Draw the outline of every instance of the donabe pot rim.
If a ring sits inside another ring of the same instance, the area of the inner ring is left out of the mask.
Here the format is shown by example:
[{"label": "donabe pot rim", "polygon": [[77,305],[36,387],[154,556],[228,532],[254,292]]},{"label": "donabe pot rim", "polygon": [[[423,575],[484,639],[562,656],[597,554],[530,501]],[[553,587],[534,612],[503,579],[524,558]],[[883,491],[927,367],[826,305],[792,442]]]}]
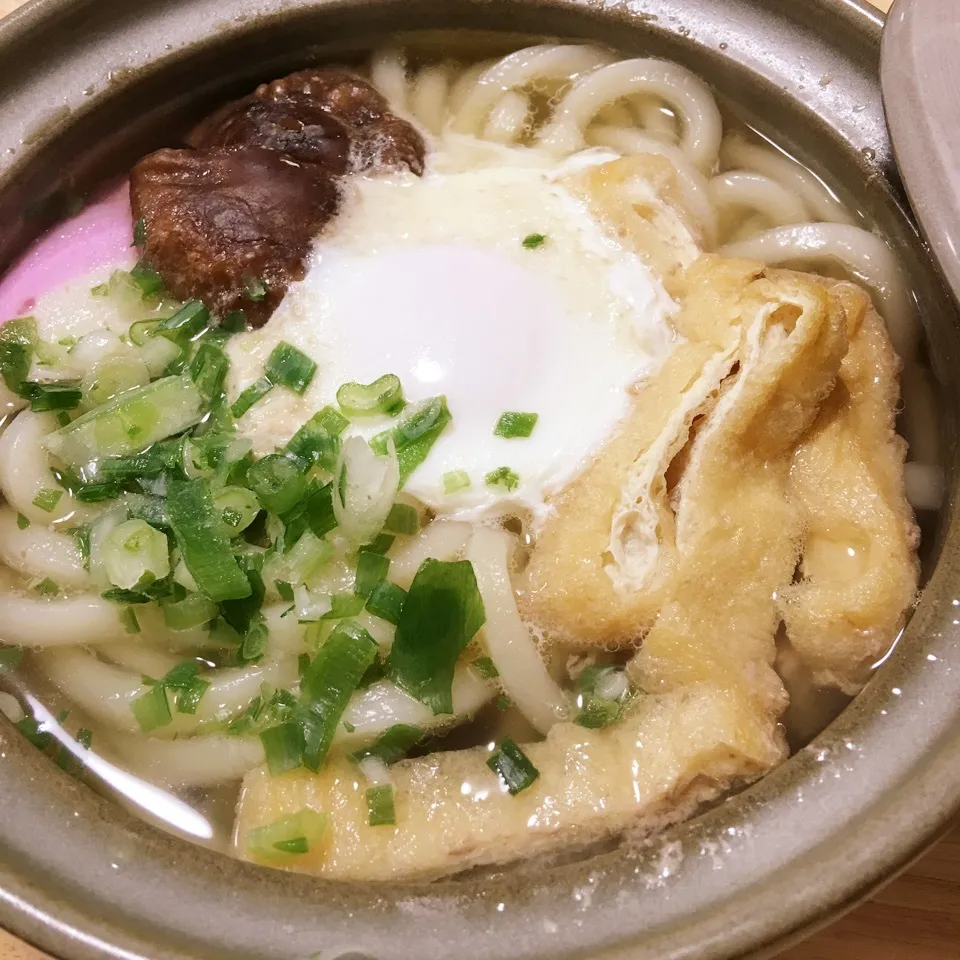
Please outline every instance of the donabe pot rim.
[{"label": "donabe pot rim", "polygon": [[[698,819],[644,843],[584,862],[456,882],[383,886],[325,882],[236,862],[157,831],[56,770],[3,721],[0,727],[0,925],[66,960],[118,957],[169,960],[331,958],[444,958],[468,950],[473,959],[568,957],[706,960],[771,953],[867,894],[940,832],[960,802],[960,671],[949,671],[960,646],[956,614],[960,536],[953,514],[952,499],[941,523],[939,560],[902,642],[860,697],[812,744],[753,787]],[[0,25],[0,234],[30,159],[68,136],[73,120],[56,113],[63,105],[78,114],[127,85],[140,83],[161,60],[186,63],[208,44],[246,40],[309,11],[355,23],[369,15],[374,31],[429,19],[526,31],[596,37],[629,50],[635,39],[664,44],[664,56],[702,59],[720,77],[726,63],[758,76],[768,90],[782,80],[782,101],[824,142],[863,152],[862,174],[883,199],[893,237],[907,243],[925,302],[942,303],[946,298],[907,217],[903,214],[883,123],[876,76],[882,16],[859,0],[808,0],[786,12],[776,0],[703,0],[694,13],[686,0],[643,0],[632,9],[611,0],[381,0],[139,0],[36,0]],[[934,361],[958,354],[957,327],[948,307],[928,327]],[[960,396],[943,375],[948,426],[958,418]],[[834,91],[817,94],[817,76],[832,76]],[[722,87],[735,100],[741,92],[730,79]],[[44,114],[59,121],[37,128]]]}]

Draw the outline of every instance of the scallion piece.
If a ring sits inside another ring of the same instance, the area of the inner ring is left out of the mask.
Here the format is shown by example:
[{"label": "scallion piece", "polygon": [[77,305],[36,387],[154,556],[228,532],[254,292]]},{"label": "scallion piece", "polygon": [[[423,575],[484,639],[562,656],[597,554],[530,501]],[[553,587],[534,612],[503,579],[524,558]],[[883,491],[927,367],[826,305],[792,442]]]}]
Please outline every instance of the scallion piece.
[{"label": "scallion piece", "polygon": [[18,668],[22,661],[23,655],[23,650],[19,647],[0,645],[0,674],[14,670]]},{"label": "scallion piece", "polygon": [[49,578],[43,578],[34,588],[35,592],[44,596],[55,596],[59,594],[59,587],[54,581]]},{"label": "scallion piece", "polygon": [[412,535],[419,532],[420,526],[419,512],[412,505],[401,503],[395,503],[391,508],[384,525],[384,530],[393,533],[405,535]]},{"label": "scallion piece", "polygon": [[366,609],[376,616],[394,625],[398,624],[407,594],[403,588],[385,579],[381,579],[371,590],[366,602]]},{"label": "scallion piece", "polygon": [[370,543],[363,545],[363,550],[374,553],[385,554],[390,550],[395,540],[393,535],[385,533],[380,533]]},{"label": "scallion piece", "polygon": [[369,757],[375,757],[388,765],[392,764],[406,757],[409,752],[424,736],[423,731],[416,727],[405,724],[395,724],[382,733],[373,743],[358,750],[350,755],[351,760],[358,763]]},{"label": "scallion piece", "polygon": [[272,823],[249,831],[246,838],[247,850],[256,857],[268,860],[276,860],[292,855],[301,855],[307,853],[321,841],[327,825],[328,819],[326,815],[309,809],[303,809],[299,813],[283,817]]},{"label": "scallion piece", "polygon": [[505,738],[500,742],[499,747],[487,761],[487,766],[499,775],[507,787],[509,793],[514,796],[531,786],[539,776],[539,772],[519,746],[511,738]]},{"label": "scallion piece", "polygon": [[21,513],[17,513],[17,523],[18,529],[22,530],[27,529],[30,525],[30,520],[25,516]]},{"label": "scallion piece", "polygon": [[229,333],[234,333],[245,332],[247,325],[247,320],[246,313],[242,310],[235,310],[227,313],[223,318],[221,322],[221,328]]},{"label": "scallion piece", "polygon": [[276,776],[300,766],[304,743],[300,726],[295,721],[288,721],[264,730],[259,735],[264,748],[267,766],[272,776]]},{"label": "scallion piece", "polygon": [[52,512],[58,504],[64,491],[50,488],[42,488],[37,493],[32,501],[33,506],[40,510],[47,512]]},{"label": "scallion piece", "polygon": [[483,656],[475,659],[472,665],[483,679],[491,680],[499,677],[499,672],[491,657]]},{"label": "scallion piece", "polygon": [[376,436],[370,442],[371,448],[381,456],[387,452],[387,440],[392,436],[396,450],[400,473],[400,488],[412,473],[425,459],[446,425],[452,419],[444,397],[440,396],[414,405],[395,427]]},{"label": "scallion piece", "polygon": [[544,234],[536,233],[531,233],[524,237],[522,241],[522,245],[524,248],[529,250],[538,248],[547,242],[547,238]]},{"label": "scallion piece", "polygon": [[9,389],[14,392],[18,392],[29,373],[38,341],[38,336],[36,320],[31,316],[9,320],[0,326],[0,375]]},{"label": "scallion piece", "polygon": [[167,690],[173,690],[177,712],[194,716],[200,701],[211,684],[198,676],[200,665],[196,660],[185,660],[173,667],[157,684]]},{"label": "scallion piece", "polygon": [[128,606],[120,609],[118,614],[121,623],[124,627],[127,635],[136,635],[140,633],[141,629],[135,612],[132,607]]},{"label": "scallion piece", "polygon": [[146,300],[164,290],[164,281],[158,272],[146,261],[142,259],[132,267],[129,276],[133,283],[140,292],[142,299]]},{"label": "scallion piece", "polygon": [[142,347],[146,345],[154,336],[160,321],[155,319],[145,319],[133,323],[128,330],[128,336],[130,340],[135,346]]},{"label": "scallion piece", "polygon": [[313,770],[318,770],[325,758],[342,715],[366,671],[378,656],[377,644],[366,630],[349,621],[337,625],[312,661],[301,682],[301,703],[306,709],[302,725],[304,733],[304,765]]},{"label": "scallion piece", "polygon": [[261,572],[254,567],[245,565],[245,574],[250,589],[249,596],[222,601],[220,605],[220,611],[223,618],[239,633],[245,635],[245,643],[249,638],[249,634],[253,625],[262,620],[261,611],[266,592],[265,583]]},{"label": "scallion piece", "polygon": [[404,401],[401,383],[395,374],[387,374],[368,384],[352,382],[341,385],[337,391],[336,396],[339,407],[347,417],[356,418],[386,414],[395,414],[403,407]]},{"label": "scallion piece", "polygon": [[223,391],[223,385],[229,366],[229,361],[226,354],[220,346],[212,342],[203,342],[199,347],[190,365],[190,375],[203,395],[209,400],[219,397]]},{"label": "scallion piece", "polygon": [[330,609],[322,615],[321,619],[328,620],[344,619],[358,615],[364,609],[364,597],[353,593],[337,593],[329,597]]},{"label": "scallion piece", "polygon": [[146,219],[142,217],[135,221],[133,233],[133,239],[132,246],[136,246],[141,247],[145,245],[146,241]]},{"label": "scallion piece", "polygon": [[267,362],[265,372],[266,376],[273,384],[285,387],[302,396],[311,383],[317,368],[316,363],[297,348],[286,342],[281,342],[273,349]]},{"label": "scallion piece", "polygon": [[395,825],[396,819],[393,788],[389,783],[368,788],[365,795],[368,811],[368,825],[372,827],[387,825]]},{"label": "scallion piece", "polygon": [[304,467],[315,464],[332,473],[339,457],[340,445],[339,437],[350,422],[332,407],[328,406],[321,410],[302,426],[288,443],[285,449],[286,454],[301,463]]},{"label": "scallion piece", "polygon": [[30,402],[30,407],[33,412],[43,412],[69,410],[76,408],[82,400],[82,392],[76,381],[43,383],[25,381],[20,385],[19,394]]},{"label": "scallion piece", "polygon": [[263,279],[259,277],[249,275],[244,278],[244,290],[247,298],[254,302],[261,302],[266,298],[267,292],[267,287]]},{"label": "scallion piece", "polygon": [[404,602],[388,664],[388,675],[404,690],[429,706],[436,715],[453,713],[452,686],[455,665],[464,649],[485,622],[485,611],[472,565],[469,561],[445,562],[427,558],[419,568]]},{"label": "scallion piece", "polygon": [[131,703],[131,709],[142,731],[148,733],[155,729],[168,725],[172,720],[172,715],[167,697],[166,689],[162,683],[155,683],[144,693],[135,698]]},{"label": "scallion piece", "polygon": [[203,479],[187,481],[172,481],[169,486],[167,500],[171,526],[185,564],[202,592],[210,599],[216,602],[246,598],[251,594],[250,582],[234,558],[228,538],[223,534],[220,518],[214,505],[209,483]]},{"label": "scallion piece", "polygon": [[262,377],[243,390],[231,407],[231,414],[238,419],[245,415],[250,408],[269,393],[274,387],[273,382],[267,377]]},{"label": "scallion piece", "polygon": [[316,537],[322,537],[337,527],[337,521],[334,513],[332,500],[333,488],[332,481],[322,486],[313,481],[302,503],[304,516],[311,531]]},{"label": "scallion piece", "polygon": [[168,318],[161,320],[153,330],[151,335],[157,335],[180,341],[189,340],[206,327],[209,322],[209,312],[201,300],[190,300]]},{"label": "scallion piece", "polygon": [[499,418],[493,430],[494,435],[507,439],[520,438],[529,438],[540,416],[535,413],[505,412]]},{"label": "scallion piece", "polygon": [[165,623],[172,631],[184,631],[208,624],[216,618],[219,612],[217,605],[205,597],[199,594],[190,594],[182,600],[161,604]]},{"label": "scallion piece", "polygon": [[246,663],[255,662],[261,658],[266,651],[269,635],[269,631],[262,615],[258,614],[245,633],[238,657],[241,662]]},{"label": "scallion piece", "polygon": [[443,478],[444,493],[448,495],[454,494],[471,486],[471,481],[468,473],[463,470],[454,470],[443,474]]},{"label": "scallion piece", "polygon": [[221,488],[212,496],[215,509],[219,512],[223,532],[229,537],[236,537],[252,523],[260,511],[261,507],[255,493],[243,487],[230,485]]},{"label": "scallion piece", "polygon": [[195,425],[204,416],[206,400],[191,380],[178,376],[171,376],[119,395],[103,405],[85,414],[46,438],[44,444],[47,451],[69,466],[79,469],[88,469],[90,464],[111,457],[124,457],[141,452],[154,444]]},{"label": "scallion piece", "polygon": [[600,729],[618,721],[622,712],[622,705],[615,700],[597,696],[593,694],[583,694],[578,698],[580,709],[575,719],[575,723],[585,728],[592,729]]},{"label": "scallion piece", "polygon": [[260,459],[251,466],[247,475],[247,483],[254,492],[262,505],[270,512],[277,515],[283,515],[293,508],[305,495],[308,485],[307,479],[290,459],[280,454],[271,454]]},{"label": "scallion piece", "polygon": [[503,466],[486,474],[484,479],[487,486],[493,487],[500,486],[511,492],[517,489],[520,483],[520,477],[507,466]]},{"label": "scallion piece", "polygon": [[99,559],[111,583],[122,589],[128,590],[139,589],[167,576],[170,572],[169,545],[165,534],[139,519],[132,519],[118,524],[108,533],[101,547]]},{"label": "scallion piece", "polygon": [[386,577],[389,570],[390,559],[380,554],[364,550],[359,553],[354,592],[364,598],[368,597],[375,586]]}]

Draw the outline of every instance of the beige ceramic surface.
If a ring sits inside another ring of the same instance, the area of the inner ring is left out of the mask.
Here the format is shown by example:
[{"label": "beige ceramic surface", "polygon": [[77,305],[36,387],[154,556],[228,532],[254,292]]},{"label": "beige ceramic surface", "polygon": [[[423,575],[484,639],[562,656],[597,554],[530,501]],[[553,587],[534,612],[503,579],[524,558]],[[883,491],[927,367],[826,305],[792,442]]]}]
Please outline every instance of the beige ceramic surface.
[{"label": "beige ceramic surface", "polygon": [[[960,830],[959,826],[906,873],[848,916],[783,955],[780,960],[958,960],[960,956]],[[52,960],[45,955],[0,931],[0,960]],[[5,15],[20,5],[23,0],[0,0],[0,16]],[[889,9],[891,0],[872,0],[881,9]]]}]

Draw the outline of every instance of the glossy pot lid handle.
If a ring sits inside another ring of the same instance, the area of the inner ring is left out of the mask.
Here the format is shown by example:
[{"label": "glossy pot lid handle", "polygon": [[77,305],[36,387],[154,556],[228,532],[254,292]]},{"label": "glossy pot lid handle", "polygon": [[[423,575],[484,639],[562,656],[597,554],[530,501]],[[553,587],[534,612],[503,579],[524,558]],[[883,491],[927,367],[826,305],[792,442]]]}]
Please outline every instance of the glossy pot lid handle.
[{"label": "glossy pot lid handle", "polygon": [[960,301],[960,0],[897,0],[887,19],[882,46],[881,75],[883,99],[895,155],[913,209],[956,298]]}]

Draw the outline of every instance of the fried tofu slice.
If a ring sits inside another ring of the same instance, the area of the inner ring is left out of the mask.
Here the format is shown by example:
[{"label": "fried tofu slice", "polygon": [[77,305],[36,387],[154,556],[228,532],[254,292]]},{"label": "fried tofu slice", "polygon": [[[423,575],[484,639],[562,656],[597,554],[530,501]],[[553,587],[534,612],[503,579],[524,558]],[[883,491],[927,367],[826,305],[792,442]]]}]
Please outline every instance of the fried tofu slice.
[{"label": "fried tofu slice", "polygon": [[823,281],[846,308],[850,341],[836,388],[821,409],[812,429],[793,454],[788,494],[800,511],[804,530],[800,581],[780,591],[780,608],[792,646],[813,673],[814,682],[855,693],[866,679],[866,668],[886,652],[898,634],[917,592],[919,531],[905,494],[904,469],[906,442],[895,432],[899,363],[882,320],[862,290],[852,284]]},{"label": "fried tofu slice", "polygon": [[622,830],[651,831],[689,815],[698,803],[761,775],[784,757],[786,751],[777,721],[787,698],[773,665],[778,617],[774,591],[791,577],[796,564],[802,529],[799,514],[786,496],[793,450],[831,390],[846,347],[846,318],[825,289],[798,279],[755,280],[756,264],[730,267],[740,279],[736,308],[717,322],[737,330],[739,370],[718,396],[691,448],[687,472],[680,486],[671,576],[662,583],[663,605],[631,669],[642,693],[624,720],[602,730],[587,730],[567,721],[555,724],[544,741],[524,748],[540,774],[533,784],[514,797],[487,766],[486,748],[438,753],[397,763],[389,770],[396,800],[397,826],[368,826],[363,779],[349,761],[334,758],[319,774],[299,770],[273,779],[263,768],[249,774],[243,787],[233,844],[238,856],[251,856],[245,841],[251,830],[307,808],[330,816],[324,840],[282,866],[324,876],[355,879],[429,879],[475,866],[500,863],[586,843]]}]

